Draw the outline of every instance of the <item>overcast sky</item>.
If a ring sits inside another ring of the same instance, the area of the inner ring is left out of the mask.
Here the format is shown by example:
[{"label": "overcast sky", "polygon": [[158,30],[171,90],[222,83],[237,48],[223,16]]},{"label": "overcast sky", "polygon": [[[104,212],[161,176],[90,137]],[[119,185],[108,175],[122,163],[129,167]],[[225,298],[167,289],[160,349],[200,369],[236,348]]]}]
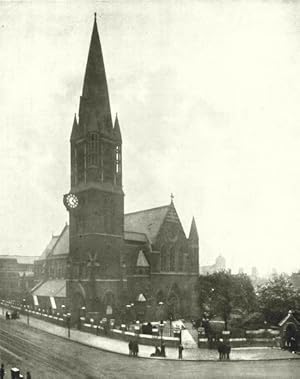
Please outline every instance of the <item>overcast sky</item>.
[{"label": "overcast sky", "polygon": [[97,1],[60,1],[12,2],[1,0],[0,5],[0,168],[1,182],[0,213],[0,252],[28,255],[40,255],[52,233],[59,233],[68,218],[61,197],[69,191],[69,138],[74,115],[78,108],[93,23],[93,14],[96,10],[107,75],[112,112],[118,112],[123,138],[125,212],[169,204],[171,191],[175,196],[175,205],[187,234],[194,214],[200,238],[200,263],[209,264],[221,253],[226,259],[227,265],[235,269],[257,266],[260,273],[266,273],[273,269],[291,272],[299,269],[300,231],[300,8],[296,1]]}]

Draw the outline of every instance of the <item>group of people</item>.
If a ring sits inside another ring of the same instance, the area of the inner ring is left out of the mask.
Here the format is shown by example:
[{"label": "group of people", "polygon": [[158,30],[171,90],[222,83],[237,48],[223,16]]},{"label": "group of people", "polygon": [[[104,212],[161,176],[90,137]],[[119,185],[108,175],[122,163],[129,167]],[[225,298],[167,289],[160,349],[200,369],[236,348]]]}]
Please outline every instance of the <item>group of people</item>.
[{"label": "group of people", "polygon": [[[0,379],[4,379],[6,372],[4,366],[4,365],[2,362],[0,369]],[[26,374],[26,379],[32,379],[31,375],[29,371],[27,371]],[[25,377],[21,374],[17,374],[19,375],[18,378],[23,378]],[[12,379],[14,378],[13,373],[12,374]]]},{"label": "group of people", "polygon": [[152,357],[156,356],[157,358],[157,356],[162,357],[166,357],[165,347],[165,343],[163,342],[161,343],[161,347],[160,349],[158,345],[155,346],[155,352],[150,355]]},{"label": "group of people", "polygon": [[129,356],[137,357],[138,356],[139,348],[137,340],[130,340],[128,345],[129,349]]},{"label": "group of people", "polygon": [[219,356],[219,360],[229,360],[230,358],[231,347],[229,343],[226,343],[222,341],[219,341],[217,349],[218,349]]},{"label": "group of people", "polygon": [[[161,348],[159,348],[156,344],[155,348],[155,352],[150,355],[152,357],[166,357],[165,344],[163,341],[161,344]],[[183,357],[183,352],[184,348],[181,342],[178,346],[178,359],[182,359]]]},{"label": "group of people", "polygon": [[5,316],[6,320],[12,319],[16,319],[19,318],[19,313],[15,310],[14,309],[11,313],[8,311],[6,311]]}]

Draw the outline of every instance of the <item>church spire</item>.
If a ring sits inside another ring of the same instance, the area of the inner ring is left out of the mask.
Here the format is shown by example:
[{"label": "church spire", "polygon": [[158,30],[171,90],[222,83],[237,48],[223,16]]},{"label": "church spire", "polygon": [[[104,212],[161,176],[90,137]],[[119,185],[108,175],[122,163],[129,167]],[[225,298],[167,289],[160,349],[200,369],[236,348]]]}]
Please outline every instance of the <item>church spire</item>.
[{"label": "church spire", "polygon": [[97,26],[96,13],[95,16],[92,34],[89,50],[83,86],[82,96],[80,103],[80,124],[88,124],[89,120],[88,114],[90,113],[91,108],[95,108],[97,115],[97,122],[100,127],[104,127],[107,131],[112,129],[112,123],[108,90],[102,50]]}]

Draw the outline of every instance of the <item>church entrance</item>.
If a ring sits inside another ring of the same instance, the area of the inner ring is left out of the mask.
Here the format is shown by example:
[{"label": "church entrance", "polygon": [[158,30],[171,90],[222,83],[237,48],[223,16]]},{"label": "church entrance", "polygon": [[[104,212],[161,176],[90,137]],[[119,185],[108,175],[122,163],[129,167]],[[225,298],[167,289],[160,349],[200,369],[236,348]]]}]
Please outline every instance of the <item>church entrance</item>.
[{"label": "church entrance", "polygon": [[179,316],[180,318],[180,301],[179,297],[175,292],[171,292],[167,300],[167,306],[168,318],[173,318],[171,319],[176,320]]}]

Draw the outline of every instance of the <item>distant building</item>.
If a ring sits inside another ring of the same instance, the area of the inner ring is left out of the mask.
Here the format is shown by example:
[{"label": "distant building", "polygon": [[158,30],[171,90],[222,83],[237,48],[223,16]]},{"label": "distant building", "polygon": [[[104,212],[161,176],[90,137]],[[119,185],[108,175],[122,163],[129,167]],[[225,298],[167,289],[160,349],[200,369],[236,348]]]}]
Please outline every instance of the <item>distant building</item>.
[{"label": "distant building", "polygon": [[296,272],[298,273],[293,273],[291,276],[291,281],[294,287],[300,290],[300,271]]},{"label": "distant building", "polygon": [[12,299],[21,299],[25,296],[26,298],[31,288],[33,287],[34,283],[34,260],[38,257],[33,256],[5,255],[0,255],[0,298],[5,299],[5,298]]},{"label": "distant building", "polygon": [[221,255],[219,255],[216,259],[214,264],[212,265],[200,266],[200,275],[208,275],[217,272],[224,271],[226,268],[226,262],[225,258]]}]

